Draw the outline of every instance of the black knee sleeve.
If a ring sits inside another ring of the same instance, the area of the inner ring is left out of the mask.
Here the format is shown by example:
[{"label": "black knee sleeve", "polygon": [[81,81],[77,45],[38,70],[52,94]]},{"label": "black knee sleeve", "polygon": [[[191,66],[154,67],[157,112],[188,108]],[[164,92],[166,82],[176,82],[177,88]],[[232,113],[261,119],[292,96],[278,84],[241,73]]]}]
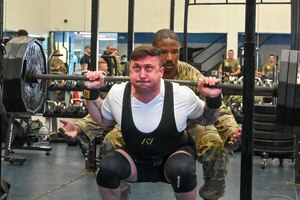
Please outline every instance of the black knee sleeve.
[{"label": "black knee sleeve", "polygon": [[131,171],[130,164],[126,158],[120,153],[116,151],[111,151],[113,152],[110,152],[106,155],[103,158],[100,162],[97,173],[96,181],[99,186],[111,189],[115,189],[120,186],[120,181],[129,177]]},{"label": "black knee sleeve", "polygon": [[183,153],[178,153],[169,158],[169,159],[166,164],[165,169],[165,173],[167,177],[168,180],[170,180],[174,191],[178,193],[190,192],[191,191],[196,187],[197,183],[197,178],[195,172],[195,160],[190,155]]}]

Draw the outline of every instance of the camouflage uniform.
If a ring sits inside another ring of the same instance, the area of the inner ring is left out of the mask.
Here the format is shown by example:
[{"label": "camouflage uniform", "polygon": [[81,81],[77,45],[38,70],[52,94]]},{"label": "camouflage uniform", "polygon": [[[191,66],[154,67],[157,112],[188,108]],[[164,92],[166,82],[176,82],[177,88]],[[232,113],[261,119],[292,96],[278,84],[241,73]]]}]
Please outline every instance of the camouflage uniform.
[{"label": "camouflage uniform", "polygon": [[[221,68],[223,72],[224,69],[224,73],[225,72],[229,72],[232,73],[236,72],[239,68],[240,67],[239,65],[239,61],[235,59],[225,59],[224,62],[224,68],[223,70],[222,68],[222,63],[219,68]],[[222,82],[225,83],[232,83],[232,81],[231,81],[229,76],[225,74],[224,75],[222,79]],[[223,100],[226,106],[230,106],[230,105],[229,101],[230,97],[231,96],[225,95],[223,96]],[[238,76],[234,77],[237,78],[237,77]]]},{"label": "camouflage uniform", "polygon": [[[100,154],[104,154],[114,149],[120,148],[121,147],[125,145],[124,141],[123,141],[119,126],[117,124],[116,126],[112,128],[108,128],[105,130],[98,125],[92,118],[89,114],[87,116],[80,120],[75,123],[75,124],[81,128],[83,132],[89,139],[89,141],[93,141],[96,137],[101,136],[105,136],[103,144],[101,145]],[[110,129],[109,134],[105,135],[102,135],[108,132],[106,131]]]},{"label": "camouflage uniform", "polygon": [[[190,134],[195,142],[199,162],[203,163],[205,185],[200,188],[200,196],[205,199],[216,199],[224,195],[225,177],[227,172],[228,156],[227,152],[224,146],[239,126],[236,122],[234,117],[229,109],[223,104],[220,110],[220,114],[218,120],[215,125],[207,126],[202,126],[191,119],[188,123],[187,132]],[[174,80],[200,81],[204,76],[195,68],[184,62],[178,61],[177,68],[178,72]],[[124,142],[119,127],[116,127],[108,133],[104,139],[101,149],[104,154],[108,151],[123,146]],[[201,96],[199,88],[194,86],[193,90],[199,95],[202,100],[205,97]],[[220,191],[224,192],[216,194],[212,189],[217,187],[221,187]],[[90,130],[85,130],[87,135],[96,134],[96,130],[93,134]]]},{"label": "camouflage uniform", "polygon": [[[221,107],[219,117],[215,125],[207,126],[202,126],[192,120],[190,120],[188,124],[187,131],[192,137],[195,142],[196,147],[198,155],[198,161],[203,163],[203,169],[205,184],[200,188],[199,193],[202,198],[207,199],[216,199],[224,195],[225,181],[225,177],[227,172],[228,156],[227,152],[224,145],[230,138],[230,137],[239,126],[236,122],[234,117],[229,109],[223,104]],[[203,76],[199,71],[187,63],[178,61],[177,67],[178,73],[174,79],[178,80],[197,81],[201,80]],[[195,86],[194,90],[200,97],[201,99],[205,99],[200,93],[199,89]],[[217,193],[216,189],[219,191]]]},{"label": "camouflage uniform", "polygon": [[262,69],[264,72],[265,70],[265,78],[269,79],[273,79],[273,72],[275,65],[275,63],[268,63],[264,65]]},{"label": "camouflage uniform", "polygon": [[103,132],[103,128],[102,128],[94,121],[90,115],[88,115],[82,119],[77,121],[75,124],[76,125],[80,127],[85,135],[88,137],[90,141],[93,141],[95,138],[97,136]]},{"label": "camouflage uniform", "polygon": [[[234,59],[225,59],[224,64],[224,69],[221,70],[225,70],[223,71],[233,73],[236,72],[239,68],[239,64],[238,60]],[[224,79],[223,77],[223,82],[227,83],[228,81],[229,83],[229,76],[225,75]],[[220,67],[221,69],[222,67],[222,63]]]},{"label": "camouflage uniform", "polygon": [[[67,74],[67,69],[65,63],[60,59],[55,57],[51,60],[50,69],[50,73],[57,74]],[[64,101],[65,99],[65,92],[59,91],[55,91],[55,100],[59,102]],[[55,84],[62,84],[65,82],[63,81],[53,81],[58,83]]]},{"label": "camouflage uniform", "polygon": [[51,61],[50,68],[51,73],[55,73],[60,72],[64,74],[67,74],[67,70],[65,64],[61,59],[57,58],[53,58]]}]

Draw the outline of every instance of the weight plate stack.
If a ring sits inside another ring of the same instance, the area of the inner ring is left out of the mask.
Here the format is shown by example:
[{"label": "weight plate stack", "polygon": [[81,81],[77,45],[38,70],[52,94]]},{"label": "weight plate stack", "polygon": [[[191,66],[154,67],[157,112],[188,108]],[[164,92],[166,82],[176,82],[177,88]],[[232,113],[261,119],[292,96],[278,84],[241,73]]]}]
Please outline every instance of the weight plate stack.
[{"label": "weight plate stack", "polygon": [[290,134],[285,133],[276,131],[276,105],[266,104],[258,104],[254,106],[254,112],[253,119],[254,117],[253,126],[254,144],[253,148],[256,155],[260,155],[263,153],[267,153],[269,157],[278,158],[292,158],[294,151],[294,137]]}]

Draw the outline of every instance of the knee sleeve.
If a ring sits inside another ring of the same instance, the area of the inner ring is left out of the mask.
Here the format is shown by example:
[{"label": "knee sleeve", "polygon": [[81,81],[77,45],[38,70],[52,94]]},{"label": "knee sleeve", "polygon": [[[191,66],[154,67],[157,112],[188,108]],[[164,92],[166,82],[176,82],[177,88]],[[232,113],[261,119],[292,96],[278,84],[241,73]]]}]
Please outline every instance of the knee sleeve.
[{"label": "knee sleeve", "polygon": [[120,153],[116,151],[113,151],[104,156],[102,160],[101,160],[98,168],[96,180],[98,185],[105,188],[114,189],[118,188],[120,184],[120,180],[127,179],[130,175],[130,164],[126,158]]},{"label": "knee sleeve", "polygon": [[197,180],[195,172],[195,162],[193,158],[189,155],[184,153],[179,153],[170,157],[167,162],[165,166],[165,174],[168,180],[170,181],[174,191],[178,193],[190,192],[191,191],[195,188],[197,184]]}]

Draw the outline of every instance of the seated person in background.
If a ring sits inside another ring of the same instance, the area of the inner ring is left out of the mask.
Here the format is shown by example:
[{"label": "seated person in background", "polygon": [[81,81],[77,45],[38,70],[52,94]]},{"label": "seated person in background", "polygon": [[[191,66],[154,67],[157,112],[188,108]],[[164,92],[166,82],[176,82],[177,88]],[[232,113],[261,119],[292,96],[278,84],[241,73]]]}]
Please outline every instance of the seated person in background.
[{"label": "seated person in background", "polygon": [[[94,90],[90,89],[90,96],[86,96],[89,112],[97,123],[104,127],[117,123],[120,127],[125,143],[125,147],[113,151],[104,156],[99,165],[99,169],[97,175],[97,182],[101,196],[103,200],[120,199],[120,181],[125,180],[131,182],[155,182],[159,181],[166,182],[171,184],[175,193],[176,199],[183,200],[191,200],[196,199],[196,192],[197,178],[195,172],[195,158],[196,154],[193,142],[184,139],[184,131],[187,125],[187,119],[194,119],[203,125],[213,124],[218,116],[219,108],[221,105],[221,90],[202,87],[204,83],[211,85],[215,84],[220,81],[212,77],[203,79],[199,84],[199,88],[206,97],[206,103],[199,99],[192,90],[187,87],[164,81],[162,78],[164,70],[159,50],[153,47],[147,46],[140,46],[134,50],[131,55],[130,72],[130,82],[114,85],[108,94],[105,100],[98,98],[96,89],[104,85],[104,81],[103,74],[96,72],[92,72],[85,74],[90,81],[86,81],[85,84],[88,88],[95,88]],[[64,133],[75,138],[76,132],[66,132]],[[65,131],[63,127],[61,129]]]},{"label": "seated person in background", "polygon": [[[53,56],[50,62],[50,73],[55,74],[67,74],[67,69],[65,63],[59,58],[60,52],[59,50],[54,50],[53,52]],[[55,99],[58,103],[59,102],[65,101],[65,92],[63,91],[55,91]],[[60,86],[64,85],[65,81],[63,80],[56,80],[53,82],[59,86]]]},{"label": "seated person in background", "polygon": [[110,75],[109,71],[108,70],[108,66],[106,61],[102,58],[100,58],[98,62],[98,71],[102,71],[105,72],[106,75]]},{"label": "seated person in background", "polygon": [[[112,59],[111,61],[112,67],[112,75],[116,76],[120,76],[123,75],[124,71],[124,67],[121,63],[121,58],[119,54],[119,52],[115,47],[110,55],[113,56],[115,56],[116,60]],[[117,68],[117,73],[116,71]]]},{"label": "seated person in background", "polygon": [[221,76],[222,74],[223,82],[227,83],[230,81],[229,78],[230,76],[234,76],[238,77],[238,76],[241,72],[241,67],[238,60],[234,59],[234,52],[232,49],[228,50],[228,55],[227,59],[223,60],[224,64],[222,62],[221,64],[218,71]]},{"label": "seated person in background", "polygon": [[110,57],[105,57],[107,56],[111,56],[111,55],[115,48],[111,45],[107,45],[109,46],[106,46],[106,50],[104,51],[102,55],[103,55],[103,58],[107,63],[110,68],[112,64],[112,62]]},{"label": "seated person in background", "polygon": [[261,75],[262,79],[273,79],[273,75],[274,69],[276,65],[276,61],[275,56],[274,54],[270,54],[268,57],[268,61],[267,63],[263,65]]},{"label": "seated person in background", "polygon": [[50,73],[58,73],[67,74],[67,69],[65,63],[59,58],[60,54],[60,51],[58,50],[54,50],[53,52],[53,56],[51,60],[50,67]]}]

